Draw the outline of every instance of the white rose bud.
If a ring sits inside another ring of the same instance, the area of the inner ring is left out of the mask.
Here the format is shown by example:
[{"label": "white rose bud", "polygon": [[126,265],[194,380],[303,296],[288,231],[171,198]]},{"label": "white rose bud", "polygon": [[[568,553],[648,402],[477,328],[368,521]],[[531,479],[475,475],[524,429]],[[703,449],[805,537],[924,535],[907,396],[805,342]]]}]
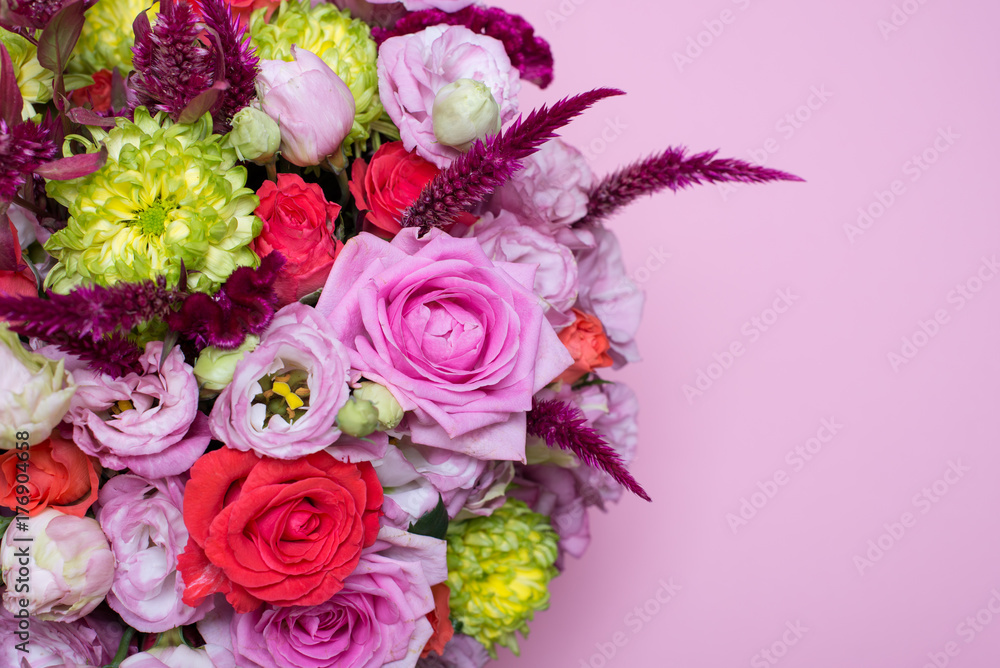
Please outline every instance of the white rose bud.
[{"label": "white rose bud", "polygon": [[460,79],[438,90],[432,110],[433,130],[437,140],[441,143],[464,151],[470,149],[474,141],[499,132],[501,128],[500,109],[489,88],[484,83],[471,79]]},{"label": "white rose bud", "polygon": [[404,411],[399,403],[386,387],[372,381],[361,381],[359,389],[354,390],[353,396],[359,399],[366,400],[372,403],[378,411],[379,431],[394,429],[399,424],[403,417]]},{"label": "white rose bud", "polygon": [[281,137],[279,125],[269,115],[258,109],[248,106],[236,113],[232,120],[231,142],[240,160],[251,161],[260,164],[268,162],[276,153],[280,145]]}]

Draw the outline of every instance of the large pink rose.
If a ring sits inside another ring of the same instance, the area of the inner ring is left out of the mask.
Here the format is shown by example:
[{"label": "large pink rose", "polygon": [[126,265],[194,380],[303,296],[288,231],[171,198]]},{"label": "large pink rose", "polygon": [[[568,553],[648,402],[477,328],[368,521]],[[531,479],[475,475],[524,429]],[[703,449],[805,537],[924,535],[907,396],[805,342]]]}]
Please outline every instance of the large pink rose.
[{"label": "large pink rose", "polygon": [[406,411],[413,411],[408,420],[413,442],[457,451],[480,459],[524,460],[526,415],[532,396],[573,362],[556,336],[531,288],[535,271],[534,266],[490,261],[476,240],[455,238],[436,230],[419,239],[416,228],[402,230],[390,243],[365,232],[349,241],[335,264],[316,309],[329,319],[348,352],[352,368],[365,377],[387,386]]},{"label": "large pink rose", "polygon": [[420,156],[444,169],[461,153],[458,149],[438,143],[433,130],[432,111],[436,95],[444,86],[464,78],[480,81],[488,87],[500,108],[501,121],[505,123],[513,118],[517,110],[516,96],[520,87],[519,72],[512,66],[502,41],[476,33],[463,26],[430,26],[420,32],[389,38],[380,46],[378,62],[379,94],[386,111],[400,131],[400,137],[407,151],[416,151]]}]

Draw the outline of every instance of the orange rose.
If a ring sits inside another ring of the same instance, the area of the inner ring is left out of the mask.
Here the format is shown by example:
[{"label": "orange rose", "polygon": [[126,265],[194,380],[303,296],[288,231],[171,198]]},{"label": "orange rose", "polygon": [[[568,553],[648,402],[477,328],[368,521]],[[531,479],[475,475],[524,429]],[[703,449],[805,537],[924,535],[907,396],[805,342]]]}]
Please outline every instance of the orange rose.
[{"label": "orange rose", "polygon": [[[10,450],[0,455],[0,505],[15,510],[19,507],[25,510],[29,516],[36,516],[47,508],[52,508],[73,516],[82,517],[97,498],[99,489],[99,475],[101,468],[95,461],[80,450],[72,441],[61,438],[55,432],[47,439],[25,451]],[[27,487],[28,504],[18,503],[18,497],[24,497],[22,486]]]},{"label": "orange rose", "polygon": [[574,308],[573,312],[577,318],[575,322],[559,332],[559,338],[573,357],[574,363],[559,376],[558,380],[572,384],[594,369],[612,366],[613,361],[608,352],[610,345],[601,322],[597,317]]},{"label": "orange rose", "polygon": [[430,652],[434,651],[439,655],[443,654],[445,646],[453,637],[454,631],[450,618],[450,608],[449,604],[450,590],[446,584],[440,584],[432,585],[431,589],[435,603],[435,609],[425,616],[431,624],[433,632],[422,652],[421,657],[427,657]]}]

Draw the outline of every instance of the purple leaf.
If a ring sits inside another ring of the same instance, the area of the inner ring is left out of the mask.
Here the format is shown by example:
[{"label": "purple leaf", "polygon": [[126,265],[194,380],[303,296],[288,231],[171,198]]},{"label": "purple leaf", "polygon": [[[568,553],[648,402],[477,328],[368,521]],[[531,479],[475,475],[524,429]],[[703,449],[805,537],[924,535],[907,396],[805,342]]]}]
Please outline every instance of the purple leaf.
[{"label": "purple leaf", "polygon": [[0,216],[0,271],[17,271],[17,258],[18,242],[13,225],[5,210]]},{"label": "purple leaf", "polygon": [[0,44],[0,85],[0,116],[9,126],[20,123],[23,105],[23,99],[17,83],[10,56],[5,46]]},{"label": "purple leaf", "polygon": [[70,156],[40,165],[33,170],[36,174],[50,180],[66,180],[83,177],[100,169],[106,161],[108,154],[106,147],[102,147],[100,151],[93,153],[88,153]]},{"label": "purple leaf", "polygon": [[219,97],[230,86],[224,81],[217,81],[209,88],[196,95],[184,108],[179,115],[177,121],[180,123],[192,123],[196,121],[211,110],[217,101]]},{"label": "purple leaf", "polygon": [[65,6],[53,17],[51,21],[44,29],[38,40],[37,55],[38,60],[41,65],[57,74],[62,73],[79,38],[84,24],[84,13],[85,9],[83,0],[78,0]]},{"label": "purple leaf", "polygon": [[115,127],[116,123],[114,118],[101,116],[89,109],[82,107],[74,107],[65,114],[71,121],[82,125],[106,128],[111,128]]}]

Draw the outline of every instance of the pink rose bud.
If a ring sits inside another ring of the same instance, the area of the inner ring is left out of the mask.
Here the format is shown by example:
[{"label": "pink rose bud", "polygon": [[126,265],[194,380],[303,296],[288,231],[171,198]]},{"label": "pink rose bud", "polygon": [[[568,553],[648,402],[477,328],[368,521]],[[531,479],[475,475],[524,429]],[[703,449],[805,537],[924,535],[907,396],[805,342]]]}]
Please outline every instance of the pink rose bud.
[{"label": "pink rose bud", "polygon": [[352,93],[342,79],[318,56],[311,52],[293,45],[291,50],[294,60],[290,62],[279,60],[261,60],[257,84],[257,90],[263,111],[279,124],[281,136],[280,150],[283,157],[293,164],[303,167],[317,165],[336,152],[352,128],[355,112],[355,103]]},{"label": "pink rose bud", "polygon": [[[13,615],[23,608],[36,619],[67,622],[79,619],[93,611],[104,599],[111,587],[115,569],[114,558],[107,540],[98,522],[92,518],[67,515],[53,509],[48,509],[37,516],[18,521],[9,527],[0,546],[3,580],[9,585],[3,596],[3,604]],[[17,577],[23,577],[27,586],[18,591],[11,584],[17,582]]]}]

